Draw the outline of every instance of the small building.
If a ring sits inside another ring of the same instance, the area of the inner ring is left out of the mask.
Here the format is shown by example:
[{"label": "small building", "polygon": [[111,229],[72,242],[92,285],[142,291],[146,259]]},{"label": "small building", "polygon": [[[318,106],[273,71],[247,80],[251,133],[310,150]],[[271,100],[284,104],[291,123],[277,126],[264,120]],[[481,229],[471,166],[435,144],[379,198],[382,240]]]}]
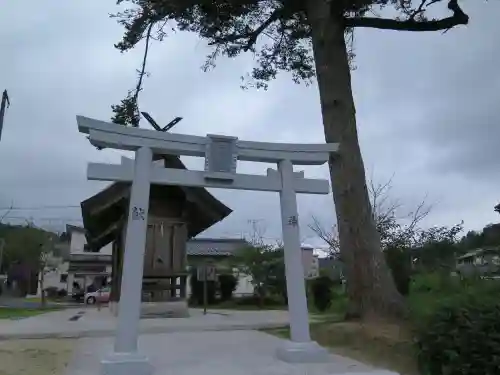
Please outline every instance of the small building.
[{"label": "small building", "polygon": [[[168,186],[151,184],[143,277],[142,315],[159,314],[187,314],[187,254],[186,247],[187,241],[228,216],[232,211],[208,192],[205,188],[196,187]],[[117,303],[120,298],[120,290],[124,248],[129,205],[130,183],[117,182],[110,185],[102,191],[82,202],[81,206],[86,238],[88,242],[89,250],[97,252],[105,246],[111,246],[112,269],[110,307],[113,313],[117,314]],[[185,169],[184,165],[177,156],[155,156],[155,164],[170,168]],[[124,158],[121,163],[132,162]]]},{"label": "small building", "polygon": [[[111,252],[112,248],[111,244],[104,247],[97,252],[92,252],[88,246],[85,234],[85,228],[73,225],[66,225],[67,240],[54,244],[55,249],[58,256],[50,254],[44,274],[44,289],[50,288],[54,288],[59,291],[64,290],[68,295],[76,290],[86,290],[89,288],[97,289],[104,284],[109,281],[111,273]],[[40,280],[37,295],[41,295],[40,284]]]},{"label": "small building", "polygon": [[66,232],[69,236],[70,240],[70,244],[67,273],[67,278],[68,292],[71,292],[74,286],[82,289],[86,291],[89,286],[94,285],[93,289],[97,289],[108,282],[111,276],[112,260],[112,242],[107,244],[93,252],[87,241],[85,228],[71,225],[66,225]]},{"label": "small building", "polygon": [[302,260],[304,271],[304,278],[309,279],[315,278],[319,276],[319,265],[318,256],[314,252],[315,248],[308,244],[302,244],[301,247],[302,256]]},{"label": "small building", "polygon": [[[188,241],[187,246],[187,260],[189,268],[208,263],[214,264],[219,272],[225,269],[229,272],[235,271],[227,268],[230,266],[227,262],[238,251],[244,247],[250,245],[244,239],[218,238],[195,238]],[[238,274],[238,283],[236,289],[233,294],[237,296],[253,294],[253,287],[251,283],[251,277],[244,275]],[[190,284],[188,281],[187,294],[190,295]]]},{"label": "small building", "polygon": [[500,275],[500,248],[496,247],[491,247],[487,248],[479,248],[471,251],[457,258],[457,262],[456,271],[462,276],[467,276],[478,275],[482,276],[491,275]]}]

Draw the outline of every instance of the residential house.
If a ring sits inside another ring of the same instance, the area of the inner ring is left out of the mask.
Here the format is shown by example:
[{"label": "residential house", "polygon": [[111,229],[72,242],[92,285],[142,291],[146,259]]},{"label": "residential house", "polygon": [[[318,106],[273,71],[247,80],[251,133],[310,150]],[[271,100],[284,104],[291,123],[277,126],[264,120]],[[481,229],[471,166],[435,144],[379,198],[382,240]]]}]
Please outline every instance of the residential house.
[{"label": "residential house", "polygon": [[471,251],[457,258],[457,264],[456,269],[458,274],[465,277],[475,275],[485,276],[486,275],[500,275],[500,247],[491,247],[489,248],[479,248]]},{"label": "residential house", "polygon": [[[112,243],[101,248],[99,252],[91,252],[86,239],[84,228],[72,225],[66,225],[66,231],[68,238],[68,242],[59,243],[55,245],[59,256],[55,256],[51,253],[47,262],[47,266],[44,273],[44,289],[51,288],[64,289],[68,294],[72,293],[74,287],[85,290],[92,285],[96,288],[100,286],[104,282],[108,281],[111,274],[111,257]],[[37,295],[41,295],[40,284],[37,291]]]},{"label": "residential house", "polygon": [[[230,267],[228,260],[238,251],[249,244],[243,239],[219,238],[195,238],[188,241],[186,250],[188,267],[190,269],[205,264],[213,264],[220,270]],[[253,287],[251,283],[251,277],[244,275],[238,275],[239,278],[237,288],[233,295],[245,295],[253,293]],[[190,295],[190,283],[188,279],[187,288],[187,294]]]},{"label": "residential house", "polygon": [[[231,263],[230,258],[234,256],[236,252],[249,244],[243,239],[226,239],[204,238],[195,238],[187,242],[187,258],[189,267],[195,267],[199,265],[208,263],[213,264],[219,269],[227,268]],[[316,278],[319,274],[319,259],[314,253],[314,248],[306,244],[301,245],[302,257],[302,261],[304,268],[304,278]],[[238,273],[238,284],[234,294],[237,296],[253,294],[252,276]],[[188,284],[188,295],[190,289]]]}]

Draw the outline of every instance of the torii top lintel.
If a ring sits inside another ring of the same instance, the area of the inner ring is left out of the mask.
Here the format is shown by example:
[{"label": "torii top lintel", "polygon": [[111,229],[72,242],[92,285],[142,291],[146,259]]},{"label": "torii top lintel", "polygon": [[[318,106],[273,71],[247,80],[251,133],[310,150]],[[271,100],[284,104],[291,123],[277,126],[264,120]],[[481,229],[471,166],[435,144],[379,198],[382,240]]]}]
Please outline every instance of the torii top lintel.
[{"label": "torii top lintel", "polygon": [[[207,150],[208,137],[179,134],[123,126],[82,116],[77,116],[77,120],[79,131],[89,135],[89,140],[94,146],[105,147],[134,151],[142,147],[148,147],[152,149],[153,153],[205,157]],[[235,153],[238,160],[272,163],[276,163],[282,160],[289,160],[296,165],[321,165],[329,160],[330,154],[338,151],[338,143],[322,144],[301,144],[243,141],[235,139]],[[216,138],[225,136],[212,136]]]}]

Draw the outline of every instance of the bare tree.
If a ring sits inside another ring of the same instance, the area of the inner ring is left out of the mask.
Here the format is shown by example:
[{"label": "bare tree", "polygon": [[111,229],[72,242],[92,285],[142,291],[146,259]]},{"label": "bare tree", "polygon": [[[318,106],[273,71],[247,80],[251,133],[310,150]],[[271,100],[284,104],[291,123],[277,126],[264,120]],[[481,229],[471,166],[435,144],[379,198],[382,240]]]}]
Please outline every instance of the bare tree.
[{"label": "bare tree", "polygon": [[263,219],[250,219],[247,221],[250,226],[250,231],[246,237],[246,240],[252,245],[257,247],[261,247],[265,246],[265,235],[267,228]]},{"label": "bare tree", "polygon": [[[400,244],[406,246],[412,246],[417,239],[419,231],[418,226],[430,213],[432,206],[427,204],[425,198],[412,210],[401,215],[398,211],[401,211],[402,205],[399,200],[395,200],[390,194],[392,187],[392,177],[387,182],[379,184],[375,184],[372,178],[369,182],[368,187],[372,204],[372,214],[378,230],[383,248],[387,248],[391,244]],[[312,223],[308,226],[313,232],[329,246],[330,255],[336,255],[340,253],[340,244],[338,233],[337,225],[335,224],[328,228],[315,216],[312,216]]]},{"label": "bare tree", "polygon": [[329,229],[325,227],[317,217],[313,215],[312,218],[312,223],[308,225],[311,230],[322,240],[329,246],[329,255],[333,256],[339,253],[340,249],[339,239],[338,238],[336,225],[334,225]]}]

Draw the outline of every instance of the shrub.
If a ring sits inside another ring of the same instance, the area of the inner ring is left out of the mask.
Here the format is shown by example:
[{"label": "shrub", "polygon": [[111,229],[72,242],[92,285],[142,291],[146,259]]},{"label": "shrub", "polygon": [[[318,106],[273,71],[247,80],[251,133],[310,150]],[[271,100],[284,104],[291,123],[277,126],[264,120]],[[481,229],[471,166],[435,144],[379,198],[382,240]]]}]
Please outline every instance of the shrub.
[{"label": "shrub", "polygon": [[219,275],[219,284],[221,299],[222,301],[226,301],[231,299],[234,291],[235,291],[238,283],[238,280],[234,275],[230,274],[221,274],[223,275]]},{"label": "shrub", "polygon": [[314,306],[320,311],[325,311],[330,307],[332,300],[332,293],[333,281],[329,277],[325,276],[320,276],[320,277],[313,279],[311,283],[311,291],[313,299]]},{"label": "shrub", "polygon": [[386,262],[391,271],[392,276],[397,289],[401,295],[406,296],[408,295],[410,290],[411,272],[410,259],[408,250],[404,249],[392,248],[387,248],[384,252]]},{"label": "shrub", "polygon": [[48,298],[56,298],[58,295],[58,288],[53,286],[51,286],[44,289],[45,293],[45,296]]},{"label": "shrub", "polygon": [[[411,292],[424,293],[446,293],[446,294],[463,291],[463,284],[460,279],[460,278],[452,276],[448,273],[442,272],[434,272],[430,273],[420,274],[414,276],[411,288]],[[471,283],[473,280],[464,280],[464,283]]]},{"label": "shrub", "polygon": [[423,375],[491,375],[500,374],[500,302],[489,294],[477,289],[465,292],[443,303],[436,309],[419,329],[416,336],[418,351],[418,361]]},{"label": "shrub", "polygon": [[63,288],[59,288],[61,289],[58,289],[57,293],[57,297],[62,298],[63,298],[67,296],[67,290]]}]

